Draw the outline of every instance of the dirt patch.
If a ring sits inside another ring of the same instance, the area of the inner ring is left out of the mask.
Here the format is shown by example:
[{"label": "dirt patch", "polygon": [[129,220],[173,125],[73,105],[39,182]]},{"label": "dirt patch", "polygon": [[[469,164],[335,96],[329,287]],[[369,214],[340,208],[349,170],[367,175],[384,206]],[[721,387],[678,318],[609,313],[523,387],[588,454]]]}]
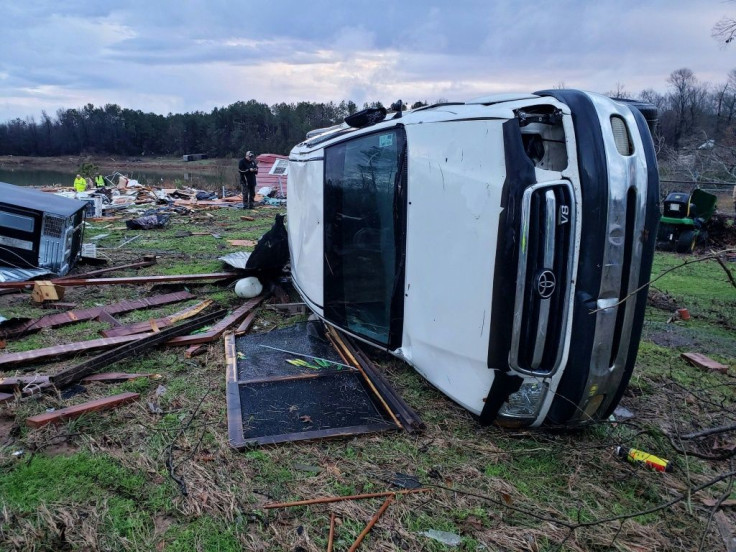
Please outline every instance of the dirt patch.
[{"label": "dirt patch", "polygon": [[53,444],[48,446],[43,449],[46,455],[51,456],[70,456],[76,453],[79,449],[75,446],[68,442],[64,441],[62,442]]},{"label": "dirt patch", "polygon": [[154,539],[161,537],[176,521],[173,517],[166,515],[158,515],[153,517],[154,527]]}]

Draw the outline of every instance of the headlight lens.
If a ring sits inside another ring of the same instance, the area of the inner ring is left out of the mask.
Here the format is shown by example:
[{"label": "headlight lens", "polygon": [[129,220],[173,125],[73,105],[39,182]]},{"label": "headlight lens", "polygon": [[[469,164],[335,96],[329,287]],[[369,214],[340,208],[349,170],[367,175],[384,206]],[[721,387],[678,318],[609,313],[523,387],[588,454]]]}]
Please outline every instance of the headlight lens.
[{"label": "headlight lens", "polygon": [[518,418],[535,419],[547,392],[547,386],[540,382],[532,381],[523,383],[518,391],[510,395],[499,411],[499,416],[510,418]]}]

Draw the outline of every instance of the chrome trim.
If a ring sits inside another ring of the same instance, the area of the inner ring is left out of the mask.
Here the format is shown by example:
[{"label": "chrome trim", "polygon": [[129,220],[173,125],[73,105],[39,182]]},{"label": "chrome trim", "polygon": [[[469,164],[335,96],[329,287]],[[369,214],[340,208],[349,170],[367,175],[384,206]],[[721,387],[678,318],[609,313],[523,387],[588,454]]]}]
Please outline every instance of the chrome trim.
[{"label": "chrome trim", "polygon": [[[567,179],[534,184],[525,190],[522,199],[519,252],[511,348],[509,352],[509,366],[515,371],[521,374],[547,377],[555,373],[563,364],[562,360],[570,338],[567,331],[571,313],[568,308],[574,277],[573,269],[576,256],[574,249],[577,231],[576,198],[572,184]],[[529,251],[531,202],[535,192],[545,188],[550,188],[545,194],[546,217],[544,223],[545,232],[543,248],[543,269],[553,269],[556,245],[557,219],[557,202],[552,188],[564,187],[570,200],[569,219],[570,230],[569,241],[569,253],[566,262],[567,281],[557,281],[557,290],[563,290],[564,296],[561,304],[566,307],[559,313],[551,313],[551,298],[540,299],[539,316],[537,323],[537,338],[533,346],[533,354],[530,368],[521,367],[519,360],[519,351],[522,346],[526,348],[533,345],[520,343],[524,311],[527,273],[529,265],[528,255]],[[547,341],[547,332],[550,316],[561,316],[559,336],[561,341],[556,344],[557,350],[554,364],[551,369],[538,370],[542,361]]]},{"label": "chrome trim", "polygon": [[[554,266],[555,241],[557,218],[557,209],[555,196],[553,190],[549,190],[545,193],[546,211],[547,215],[545,229],[544,258],[543,264],[545,269],[551,272],[553,279],[555,274],[550,270]],[[541,364],[547,339],[547,328],[549,321],[551,297],[554,291],[546,296],[542,296],[539,308],[539,314],[537,322],[537,336],[534,349],[531,366],[532,370],[537,370]]]},{"label": "chrome trim", "polygon": [[[601,282],[597,299],[598,310],[595,314],[595,330],[589,375],[578,417],[582,417],[587,401],[600,394],[607,395],[596,411],[601,412],[606,410],[614,397],[622,379],[631,344],[631,332],[638,299],[634,292],[638,286],[643,248],[642,238],[646,219],[646,211],[648,176],[643,144],[639,133],[631,131],[638,128],[636,122],[628,107],[610,102],[591,94],[599,117],[607,160],[608,175],[607,238],[605,243],[601,273]],[[633,146],[633,154],[626,156],[621,155],[616,146],[610,119],[614,114],[624,120]],[[634,204],[634,223],[630,259],[624,259],[625,252],[628,193],[633,189],[636,193]],[[625,309],[617,352],[612,350],[614,333],[619,309]],[[627,289],[621,289],[623,267],[628,263],[629,269]],[[609,365],[613,352],[615,356],[613,364]]]}]

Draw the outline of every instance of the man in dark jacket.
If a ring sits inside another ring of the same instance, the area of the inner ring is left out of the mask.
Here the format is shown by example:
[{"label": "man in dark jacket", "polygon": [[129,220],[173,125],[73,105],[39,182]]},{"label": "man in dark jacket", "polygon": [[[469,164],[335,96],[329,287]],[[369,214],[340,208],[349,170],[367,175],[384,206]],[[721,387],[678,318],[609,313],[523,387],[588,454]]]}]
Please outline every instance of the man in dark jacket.
[{"label": "man in dark jacket", "polygon": [[256,180],[256,176],[258,169],[253,152],[248,151],[239,163],[239,170],[243,199],[243,209],[252,209],[255,195]]}]

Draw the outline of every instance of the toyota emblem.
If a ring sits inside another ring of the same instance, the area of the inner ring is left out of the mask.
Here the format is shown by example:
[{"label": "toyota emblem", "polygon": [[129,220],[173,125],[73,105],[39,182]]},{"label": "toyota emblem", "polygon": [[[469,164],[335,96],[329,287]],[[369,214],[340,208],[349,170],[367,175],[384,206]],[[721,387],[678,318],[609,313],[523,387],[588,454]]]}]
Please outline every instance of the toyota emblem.
[{"label": "toyota emblem", "polygon": [[547,299],[551,297],[555,290],[556,286],[556,279],[554,273],[549,270],[543,270],[537,278],[537,292],[542,299]]}]

